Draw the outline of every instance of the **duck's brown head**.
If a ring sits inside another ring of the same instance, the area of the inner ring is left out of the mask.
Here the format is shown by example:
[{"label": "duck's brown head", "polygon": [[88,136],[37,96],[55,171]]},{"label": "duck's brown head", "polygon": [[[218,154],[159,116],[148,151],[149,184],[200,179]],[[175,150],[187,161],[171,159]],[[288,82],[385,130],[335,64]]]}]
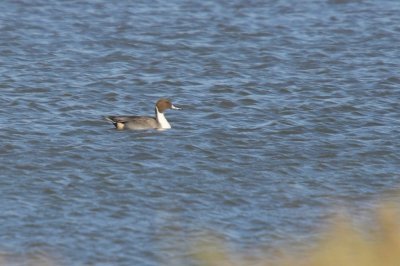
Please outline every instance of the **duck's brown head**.
[{"label": "duck's brown head", "polygon": [[177,110],[182,108],[175,107],[168,99],[161,99],[156,102],[156,107],[158,111],[158,112],[162,113],[167,109],[175,109]]}]

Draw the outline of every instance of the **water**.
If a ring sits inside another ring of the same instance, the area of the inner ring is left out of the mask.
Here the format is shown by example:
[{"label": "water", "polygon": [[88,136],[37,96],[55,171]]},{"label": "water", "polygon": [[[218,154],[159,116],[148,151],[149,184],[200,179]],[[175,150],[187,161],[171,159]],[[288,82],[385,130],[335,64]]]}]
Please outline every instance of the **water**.
[{"label": "water", "polygon": [[[256,254],[294,245],[315,238],[318,230],[334,212],[343,206],[356,213],[372,209],[386,193],[399,188],[400,174],[399,54],[400,32],[400,1],[240,1],[48,1],[2,1],[0,16],[0,155],[0,251],[21,256],[38,251],[53,254],[68,265],[187,265],[191,250],[187,247],[204,234],[216,235],[235,249]],[[101,116],[116,114],[153,114],[155,100],[166,96],[184,110],[167,112],[167,116],[173,128],[167,131],[116,131]]]}]

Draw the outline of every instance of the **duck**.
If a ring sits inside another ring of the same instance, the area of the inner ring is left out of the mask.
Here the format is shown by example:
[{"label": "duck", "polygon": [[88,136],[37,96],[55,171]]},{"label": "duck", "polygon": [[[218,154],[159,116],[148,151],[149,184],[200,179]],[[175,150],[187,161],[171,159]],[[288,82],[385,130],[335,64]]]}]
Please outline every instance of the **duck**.
[{"label": "duck", "polygon": [[113,124],[117,130],[123,130],[127,129],[134,130],[140,130],[153,129],[162,130],[168,129],[172,128],[170,124],[163,113],[168,109],[178,110],[182,109],[173,105],[170,100],[166,99],[159,99],[155,105],[155,117],[145,116],[106,116],[105,119],[113,123]]}]

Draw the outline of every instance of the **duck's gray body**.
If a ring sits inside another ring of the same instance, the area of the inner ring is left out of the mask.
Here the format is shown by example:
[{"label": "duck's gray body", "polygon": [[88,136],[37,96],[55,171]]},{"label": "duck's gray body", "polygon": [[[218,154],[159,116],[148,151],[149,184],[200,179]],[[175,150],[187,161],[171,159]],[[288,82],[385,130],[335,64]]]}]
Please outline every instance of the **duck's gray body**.
[{"label": "duck's gray body", "polygon": [[106,119],[112,122],[117,129],[129,129],[133,130],[150,129],[158,129],[162,127],[160,125],[156,118],[152,117],[140,116],[107,116]]}]

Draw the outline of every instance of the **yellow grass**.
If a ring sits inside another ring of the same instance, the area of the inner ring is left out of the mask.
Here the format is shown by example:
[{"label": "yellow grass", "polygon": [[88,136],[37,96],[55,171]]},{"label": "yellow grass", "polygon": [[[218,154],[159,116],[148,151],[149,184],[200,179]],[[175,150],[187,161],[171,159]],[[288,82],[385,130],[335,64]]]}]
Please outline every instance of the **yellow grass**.
[{"label": "yellow grass", "polygon": [[331,229],[322,236],[322,240],[314,245],[315,247],[306,252],[294,255],[286,253],[285,257],[279,259],[266,256],[263,258],[250,259],[244,254],[235,254],[223,249],[223,245],[216,244],[198,245],[195,249],[195,259],[199,266],[400,266],[400,221],[397,208],[392,205],[386,205],[386,207],[380,209],[376,219],[368,226],[364,225],[363,228],[356,227],[352,225],[349,219],[336,219]]}]

